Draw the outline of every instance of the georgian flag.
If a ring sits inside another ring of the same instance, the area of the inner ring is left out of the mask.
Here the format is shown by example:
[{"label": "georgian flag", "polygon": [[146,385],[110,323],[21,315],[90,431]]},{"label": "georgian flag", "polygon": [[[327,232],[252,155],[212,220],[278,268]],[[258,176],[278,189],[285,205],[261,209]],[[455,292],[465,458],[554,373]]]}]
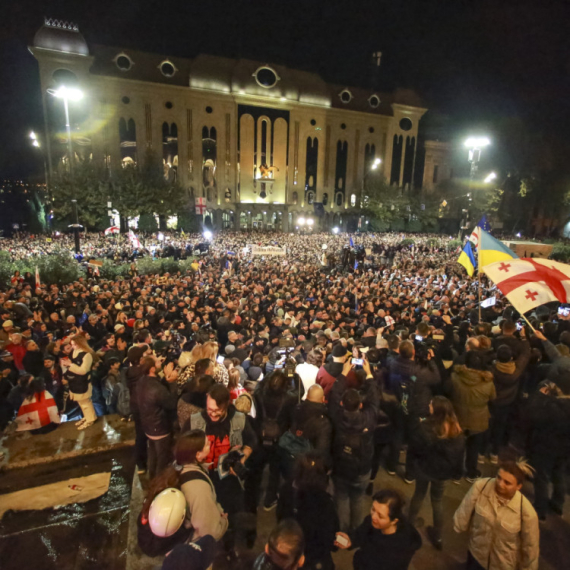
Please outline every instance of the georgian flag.
[{"label": "georgian flag", "polygon": [[49,425],[51,423],[60,423],[60,418],[57,406],[53,397],[46,389],[41,394],[35,394],[30,398],[25,399],[19,409],[16,419],[17,431],[21,431],[32,430]]},{"label": "georgian flag", "polygon": [[132,246],[137,249],[140,249],[141,247],[140,241],[139,241],[138,237],[134,234],[132,230],[129,230],[129,232],[128,237],[131,242]]},{"label": "georgian flag", "polygon": [[499,290],[506,296],[514,307],[522,314],[536,307],[549,302],[556,301],[563,303],[568,303],[570,296],[570,265],[565,264],[545,259],[527,258],[500,261],[484,266],[483,270],[496,285]]},{"label": "georgian flag", "polygon": [[41,285],[40,278],[39,270],[37,266],[35,268],[35,283],[36,289],[40,289]]}]

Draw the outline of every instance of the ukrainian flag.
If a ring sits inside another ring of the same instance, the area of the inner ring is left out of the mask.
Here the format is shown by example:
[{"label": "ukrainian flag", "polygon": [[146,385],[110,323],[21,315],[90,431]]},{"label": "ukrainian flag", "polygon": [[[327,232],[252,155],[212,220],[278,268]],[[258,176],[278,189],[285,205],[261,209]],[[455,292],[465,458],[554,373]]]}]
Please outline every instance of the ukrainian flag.
[{"label": "ukrainian flag", "polygon": [[481,268],[493,263],[500,261],[505,261],[518,258],[518,256],[500,241],[494,238],[487,232],[480,228],[479,242],[478,246],[479,254],[479,264]]},{"label": "ukrainian flag", "polygon": [[477,262],[473,254],[471,246],[471,242],[467,241],[457,261],[457,263],[461,264],[466,270],[469,276],[473,276],[475,269],[477,266]]}]

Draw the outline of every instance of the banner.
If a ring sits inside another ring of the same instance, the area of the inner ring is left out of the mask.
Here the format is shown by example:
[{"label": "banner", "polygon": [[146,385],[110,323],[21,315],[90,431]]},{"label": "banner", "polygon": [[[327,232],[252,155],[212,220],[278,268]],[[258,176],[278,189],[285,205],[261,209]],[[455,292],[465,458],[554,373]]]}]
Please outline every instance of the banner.
[{"label": "banner", "polygon": [[254,257],[255,255],[268,256],[286,256],[286,249],[284,246],[283,248],[275,246],[263,246],[251,245],[250,248],[251,253]]}]

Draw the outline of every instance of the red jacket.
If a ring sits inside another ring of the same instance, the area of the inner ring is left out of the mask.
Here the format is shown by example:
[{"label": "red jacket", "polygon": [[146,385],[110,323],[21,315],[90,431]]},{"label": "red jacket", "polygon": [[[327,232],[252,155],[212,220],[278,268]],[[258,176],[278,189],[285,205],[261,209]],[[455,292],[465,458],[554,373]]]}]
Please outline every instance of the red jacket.
[{"label": "red jacket", "polygon": [[27,351],[24,345],[20,344],[16,345],[16,344],[11,343],[4,348],[12,354],[14,360],[14,364],[19,371],[24,370],[23,359]]}]

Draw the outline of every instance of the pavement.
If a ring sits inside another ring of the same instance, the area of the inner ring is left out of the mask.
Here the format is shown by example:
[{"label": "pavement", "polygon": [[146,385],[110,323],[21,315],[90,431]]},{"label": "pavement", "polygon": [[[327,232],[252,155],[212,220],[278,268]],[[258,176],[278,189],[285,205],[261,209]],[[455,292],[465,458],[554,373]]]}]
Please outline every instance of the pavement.
[{"label": "pavement", "polygon": [[134,445],[134,424],[130,422],[123,422],[117,414],[99,417],[96,423],[84,430],[78,431],[73,422],[67,422],[62,424],[55,430],[47,434],[34,435],[29,432],[13,432],[3,435],[0,439],[0,453],[5,453],[0,463],[0,472],[24,468],[46,463],[79,457],[79,456],[95,454],[112,449],[118,449]]}]

